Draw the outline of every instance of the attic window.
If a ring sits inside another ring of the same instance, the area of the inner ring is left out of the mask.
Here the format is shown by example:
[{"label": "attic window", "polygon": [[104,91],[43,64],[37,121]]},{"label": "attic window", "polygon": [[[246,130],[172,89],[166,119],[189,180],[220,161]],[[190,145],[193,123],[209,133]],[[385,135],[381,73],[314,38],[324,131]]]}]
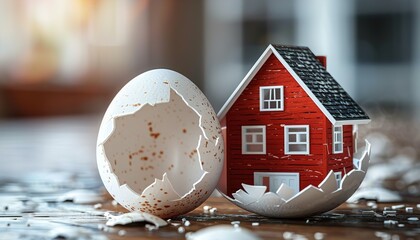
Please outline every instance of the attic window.
[{"label": "attic window", "polygon": [[265,154],[266,152],[266,128],[263,124],[258,126],[242,126],[242,154]]},{"label": "attic window", "polygon": [[309,154],[309,125],[291,125],[289,126],[285,126],[285,142],[284,140],[285,146],[285,154],[289,154],[293,155],[298,154]]},{"label": "attic window", "polygon": [[343,153],[343,127],[341,126],[334,126],[333,135],[333,153]]},{"label": "attic window", "polygon": [[260,111],[284,111],[283,86],[270,86],[268,87],[260,87]]}]

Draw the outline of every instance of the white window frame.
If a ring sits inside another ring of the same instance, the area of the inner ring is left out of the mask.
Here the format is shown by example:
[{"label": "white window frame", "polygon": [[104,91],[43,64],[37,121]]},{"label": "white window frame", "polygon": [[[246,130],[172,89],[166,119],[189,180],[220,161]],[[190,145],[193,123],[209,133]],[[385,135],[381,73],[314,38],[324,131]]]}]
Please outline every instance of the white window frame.
[{"label": "white window frame", "polygon": [[[284,109],[284,87],[282,86],[261,86],[260,89],[260,111],[283,111]],[[274,90],[275,91],[276,89],[280,89],[280,99],[273,98],[272,100],[271,98],[268,100],[264,100],[264,92],[265,90],[269,90],[270,92],[270,96],[271,96],[272,92],[270,91]],[[268,102],[268,106],[270,106],[270,102],[272,102],[275,101],[277,106],[276,108],[264,108],[264,102]]]},{"label": "white window frame", "polygon": [[[242,136],[241,140],[242,142],[242,154],[266,154],[266,126],[264,125],[250,125],[246,126],[242,126],[241,128]],[[247,151],[247,145],[249,145],[250,144],[262,144],[263,146],[263,150],[260,152],[251,152]],[[246,129],[262,129],[262,135],[263,135],[261,143],[256,141],[257,135],[259,135],[259,133],[247,133]],[[246,137],[247,135],[251,135],[252,137],[252,142],[246,142]]]},{"label": "white window frame", "polygon": [[[309,146],[310,140],[309,125],[288,125],[284,126],[284,144],[285,154],[294,155],[298,155],[309,154],[310,152],[310,144]],[[306,146],[306,151],[291,151],[289,150],[289,146],[295,144],[305,144]],[[292,128],[304,128],[307,130],[304,132],[296,132],[290,133],[290,129],[294,129]],[[291,134],[296,134],[296,142],[290,143],[289,140],[289,135]],[[300,140],[300,134],[305,134],[306,136],[306,142]]]},{"label": "white window frame", "polygon": [[[344,148],[343,139],[343,126],[341,125],[336,125],[338,126],[333,126],[332,135],[332,146],[333,152],[334,154],[343,153]],[[338,140],[338,135],[341,134],[341,138],[339,139]],[[340,146],[341,148],[342,149],[338,149],[335,147]],[[337,127],[340,130],[336,130]]]},{"label": "white window frame", "polygon": [[337,182],[337,185],[339,188],[342,180],[342,172],[334,172],[335,178]]}]

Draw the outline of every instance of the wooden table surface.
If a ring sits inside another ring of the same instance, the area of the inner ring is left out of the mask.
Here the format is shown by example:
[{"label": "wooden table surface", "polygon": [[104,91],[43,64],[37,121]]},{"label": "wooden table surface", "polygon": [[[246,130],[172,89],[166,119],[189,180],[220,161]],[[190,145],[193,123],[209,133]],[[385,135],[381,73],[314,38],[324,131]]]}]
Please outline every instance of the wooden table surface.
[{"label": "wooden table surface", "polygon": [[[2,194],[0,198],[3,204],[0,214],[0,239],[49,239],[60,236],[54,235],[57,231],[62,232],[62,239],[104,239],[184,239],[186,233],[196,231],[206,227],[223,224],[230,225],[232,221],[239,221],[240,227],[249,229],[262,239],[287,239],[291,236],[306,237],[301,239],[315,239],[315,233],[328,239],[420,239],[420,221],[408,221],[409,216],[420,218],[420,211],[414,203],[399,203],[406,205],[398,210],[396,216],[384,216],[383,211],[384,207],[399,205],[395,203],[391,204],[382,203],[373,211],[364,201],[357,204],[344,204],[332,211],[324,214],[302,219],[271,219],[250,213],[237,207],[221,197],[211,197],[204,204],[188,214],[171,219],[171,224],[154,231],[150,231],[145,227],[145,223],[135,223],[127,226],[105,227],[106,219],[103,213],[107,211],[118,212],[127,212],[120,205],[114,206],[108,196],[103,200],[101,209],[94,209],[92,204],[77,204],[70,202],[59,203],[52,200],[42,200],[36,196],[29,198],[22,195],[13,200],[12,194],[8,195]],[[202,211],[205,204],[219,209],[216,214],[206,214]],[[185,233],[178,233],[178,228],[184,218],[191,222],[190,226],[185,226]],[[413,212],[407,214],[405,207],[413,207]],[[394,224],[385,224],[389,219],[399,222]],[[252,226],[252,223],[259,223],[259,226]]]},{"label": "wooden table surface", "polygon": [[[313,239],[322,236],[326,239],[420,239],[420,221],[408,221],[409,216],[420,218],[420,210],[416,205],[420,202],[386,203],[378,203],[378,209],[371,209],[365,201],[355,204],[344,204],[329,213],[302,219],[270,219],[250,213],[235,206],[223,198],[213,197],[207,200],[204,204],[188,214],[172,219],[171,223],[180,224],[185,217],[192,224],[185,227],[185,233],[178,233],[178,226],[170,225],[151,232],[145,227],[145,223],[138,223],[127,226],[105,227],[106,219],[103,213],[107,211],[126,212],[121,206],[113,206],[112,200],[104,190],[96,169],[95,152],[95,141],[99,119],[61,119],[56,120],[15,121],[0,123],[0,239],[151,239],[184,239],[187,233],[211,226],[223,224],[230,225],[232,221],[240,221],[239,226],[250,230],[262,239]],[[86,204],[58,201],[63,194],[76,189],[85,189],[94,193],[100,198]],[[395,216],[387,216],[383,214],[384,208],[400,204],[404,205]],[[219,209],[215,215],[203,214],[203,205],[208,205]],[[406,212],[406,207],[413,207],[413,212]],[[98,203],[102,204],[101,209],[93,208]],[[255,221],[260,226],[251,226]]]}]

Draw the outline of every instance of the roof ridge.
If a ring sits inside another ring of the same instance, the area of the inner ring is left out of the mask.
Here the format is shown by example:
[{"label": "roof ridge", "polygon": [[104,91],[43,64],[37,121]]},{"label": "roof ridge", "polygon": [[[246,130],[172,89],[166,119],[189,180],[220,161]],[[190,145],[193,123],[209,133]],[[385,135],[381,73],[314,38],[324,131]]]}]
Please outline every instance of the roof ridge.
[{"label": "roof ridge", "polygon": [[272,44],[274,43],[270,44],[275,48],[286,49],[286,48],[291,49],[304,49],[308,50],[312,52],[309,47],[305,46],[288,45],[286,44]]}]

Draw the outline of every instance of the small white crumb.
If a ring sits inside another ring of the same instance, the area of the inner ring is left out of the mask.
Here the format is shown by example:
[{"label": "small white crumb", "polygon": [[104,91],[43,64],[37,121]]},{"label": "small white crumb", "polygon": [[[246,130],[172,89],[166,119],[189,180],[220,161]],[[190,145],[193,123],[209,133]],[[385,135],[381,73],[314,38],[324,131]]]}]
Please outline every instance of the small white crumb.
[{"label": "small white crumb", "polygon": [[181,226],[181,227],[178,228],[178,233],[184,233],[185,232],[185,228]]},{"label": "small white crumb", "polygon": [[216,214],[217,210],[217,208],[214,208],[214,207],[210,209],[209,212],[209,213],[213,215],[214,214]]},{"label": "small white crumb", "polygon": [[384,225],[397,225],[398,223],[398,221],[392,220],[385,220],[384,223]]},{"label": "small white crumb", "polygon": [[398,224],[398,227],[405,227],[405,224]]},{"label": "small white crumb", "polygon": [[115,200],[112,200],[112,204],[113,206],[117,206],[118,204],[119,203]]},{"label": "small white crumb", "polygon": [[419,218],[417,217],[410,217],[406,219],[409,221],[419,221]]},{"label": "small white crumb", "polygon": [[231,225],[235,225],[235,224],[239,225],[240,223],[240,221],[233,221],[232,220]]},{"label": "small white crumb", "polygon": [[126,235],[126,231],[124,230],[119,230],[118,233],[119,236],[125,236]]},{"label": "small white crumb", "polygon": [[154,225],[149,224],[145,224],[145,228],[149,231],[153,231],[158,229],[160,228]]},{"label": "small white crumb", "polygon": [[308,219],[307,218],[306,223],[309,223],[311,221]]},{"label": "small white crumb", "polygon": [[405,207],[406,206],[402,204],[400,205],[393,205],[391,208],[395,210],[397,209],[401,209]]},{"label": "small white crumb", "polygon": [[325,235],[325,234],[320,232],[316,232],[314,235],[314,237],[316,240],[320,240],[324,239]]},{"label": "small white crumb", "polygon": [[384,210],[383,213],[384,216],[396,216],[396,213],[398,213],[394,210]]},{"label": "small white crumb", "polygon": [[184,223],[184,227],[185,225],[186,227],[190,226],[191,222],[190,224],[190,221],[186,220]]},{"label": "small white crumb", "polygon": [[102,204],[100,203],[98,203],[93,206],[95,210],[96,209],[101,209],[102,208]]},{"label": "small white crumb", "polygon": [[419,208],[420,210],[420,204],[417,204],[417,208]]},{"label": "small white crumb", "polygon": [[171,223],[172,226],[180,226],[182,224],[178,223]]},{"label": "small white crumb", "polygon": [[170,219],[165,220],[169,223],[171,223],[172,220]]},{"label": "small white crumb", "polygon": [[413,212],[413,207],[406,207],[405,210],[406,212],[411,213]]},{"label": "small white crumb", "polygon": [[283,238],[286,239],[293,239],[295,234],[292,232],[287,232],[287,231],[283,233]]},{"label": "small white crumb", "polygon": [[205,213],[209,213],[209,211],[212,207],[207,205],[203,207],[203,212]]},{"label": "small white crumb", "polygon": [[259,223],[258,222],[254,222],[253,221],[252,226],[259,226]]},{"label": "small white crumb", "polygon": [[182,223],[186,223],[184,222],[188,220],[186,218],[182,218]]},{"label": "small white crumb", "polygon": [[368,206],[372,209],[377,209],[378,208],[377,203],[373,201],[369,201],[368,203],[367,201],[367,206]]}]

